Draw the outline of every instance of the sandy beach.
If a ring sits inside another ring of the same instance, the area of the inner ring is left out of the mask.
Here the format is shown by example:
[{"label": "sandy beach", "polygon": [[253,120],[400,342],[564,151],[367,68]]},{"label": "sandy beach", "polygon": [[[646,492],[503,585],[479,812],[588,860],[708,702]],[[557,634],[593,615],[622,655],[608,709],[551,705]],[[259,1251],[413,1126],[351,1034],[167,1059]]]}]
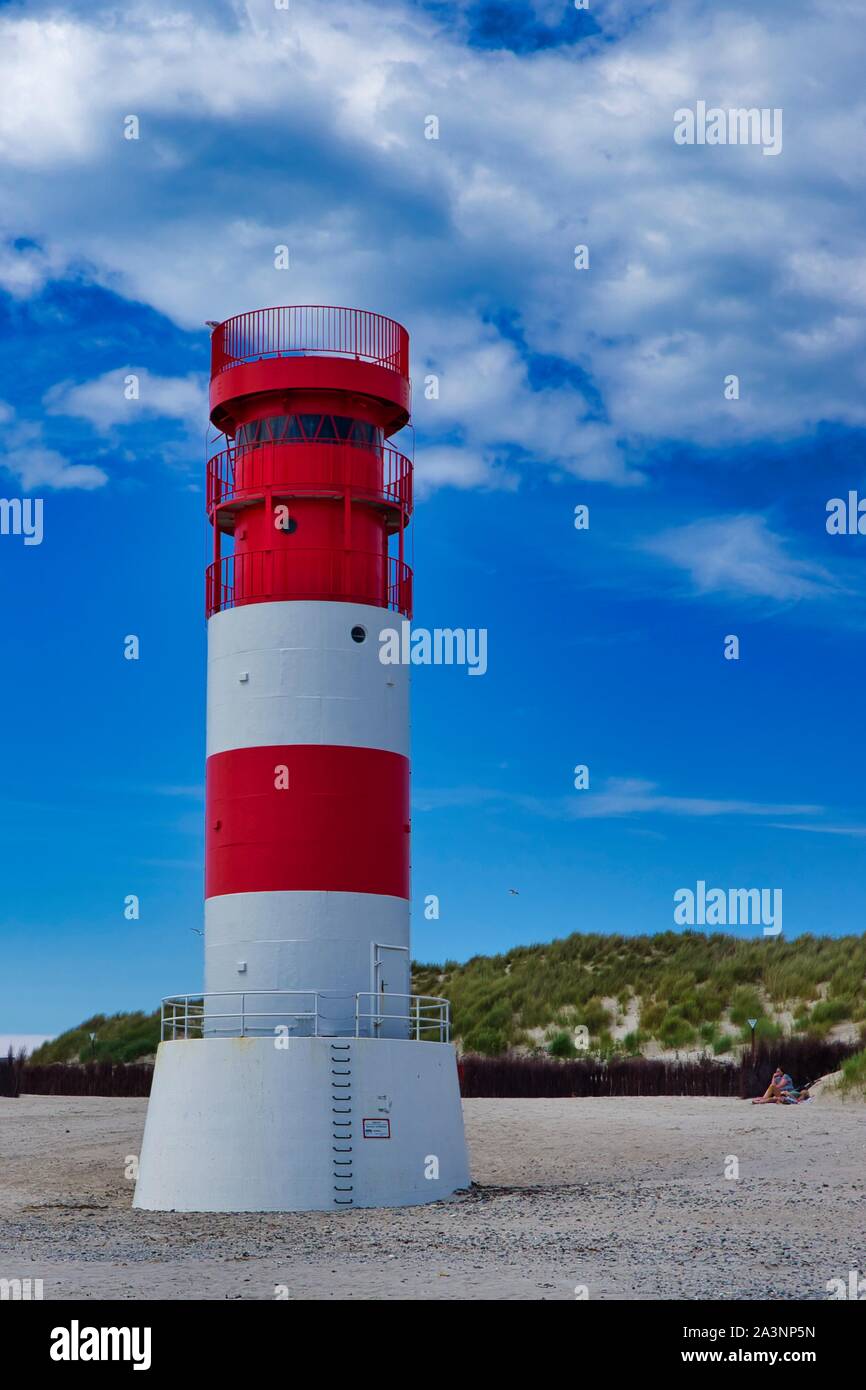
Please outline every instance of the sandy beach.
[{"label": "sandy beach", "polygon": [[[574,1299],[581,1285],[590,1299],[826,1299],[826,1281],[866,1267],[866,1106],[822,1098],[798,1107],[754,1107],[739,1100],[679,1097],[557,1100],[467,1100],[464,1105],[475,1186],[467,1193],[428,1207],[319,1213],[227,1216],[140,1213],[131,1209],[133,1182],[124,1175],[128,1157],[138,1153],[146,1105],[143,1100],[27,1096],[0,1102],[0,1278],[42,1278],[45,1299],[273,1299],[279,1287],[292,1299]],[[739,1178],[724,1177],[731,1155],[739,1162]]]}]

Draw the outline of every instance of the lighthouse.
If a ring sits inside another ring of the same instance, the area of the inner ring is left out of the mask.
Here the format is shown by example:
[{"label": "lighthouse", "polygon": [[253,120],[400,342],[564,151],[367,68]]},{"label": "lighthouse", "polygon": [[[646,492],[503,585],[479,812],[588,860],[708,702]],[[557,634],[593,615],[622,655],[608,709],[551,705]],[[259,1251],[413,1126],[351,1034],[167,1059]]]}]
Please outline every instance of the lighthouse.
[{"label": "lighthouse", "polygon": [[412,508],[412,462],[388,440],[410,420],[409,341],[404,327],[376,313],[342,308],[298,306],[255,310],[213,326],[209,417],[221,438],[207,465],[207,508],[214,546],[205,584],[208,635],[204,991],[164,999],[161,1032],[133,1205],[152,1210],[246,1211],[404,1205],[438,1200],[470,1182],[447,1000],[411,994],[409,919],[410,879],[409,666],[381,662],[381,633],[412,617],[412,574],[404,555]]}]

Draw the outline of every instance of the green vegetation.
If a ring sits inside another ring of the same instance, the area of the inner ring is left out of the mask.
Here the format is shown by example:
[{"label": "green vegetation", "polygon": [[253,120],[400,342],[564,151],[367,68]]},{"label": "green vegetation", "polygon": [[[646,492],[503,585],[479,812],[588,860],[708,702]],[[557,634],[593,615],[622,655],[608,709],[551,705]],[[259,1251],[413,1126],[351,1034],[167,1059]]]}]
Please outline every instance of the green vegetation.
[{"label": "green vegetation", "polygon": [[847,1059],[842,1066],[842,1076],[839,1083],[839,1092],[866,1096],[866,1051],[862,1051]]},{"label": "green vegetation", "polygon": [[[794,1031],[825,1037],[836,1023],[866,1020],[866,936],[838,938],[803,936],[790,943],[781,938],[740,939],[723,933],[685,932],[633,937],[576,934],[548,944],[517,948],[497,957],[476,956],[464,964],[416,964],[413,968],[414,992],[446,996],[451,1001],[454,1030],[464,1049],[491,1054],[515,1047],[552,1051],[564,1057],[577,1025],[587,1026],[594,1053],[632,1052],[651,1038],[666,1048],[705,1048],[720,1056],[751,1039],[748,1018],[757,1018],[757,1041],[779,1038],[786,1032],[774,1015],[786,1010],[795,1017]],[[619,1043],[612,1041],[611,1027],[622,1024],[630,1003],[639,1003],[638,1018],[629,1017],[630,1033]]]},{"label": "green vegetation", "polygon": [[[668,1049],[706,1049],[719,1057],[750,1041],[749,1018],[757,1018],[756,1040],[770,1042],[785,1033],[776,1015],[785,1010],[793,1016],[795,1032],[824,1039],[838,1023],[858,1023],[866,1040],[866,936],[838,938],[803,936],[792,942],[769,938],[742,940],[726,934],[691,931],[632,937],[576,934],[547,944],[516,948],[502,955],[413,966],[413,992],[444,996],[451,1000],[454,1032],[464,1051],[495,1055],[515,1047],[565,1058],[575,1055],[575,1028],[586,1027],[595,1056],[634,1055],[652,1041]],[[154,1054],[159,1040],[159,1014],[137,1013],[95,1016],[36,1051],[33,1062],[108,1060],[124,1063]],[[627,1034],[615,1041],[613,1029]]]},{"label": "green vegetation", "polygon": [[572,1058],[579,1055],[571,1034],[561,1031],[554,1035],[548,1046],[548,1051],[551,1056],[561,1058]]},{"label": "green vegetation", "polygon": [[[160,1014],[158,1010],[151,1014],[141,1012],[119,1013],[112,1016],[97,1015],[36,1049],[29,1060],[33,1063],[80,1062],[97,1061],[130,1062],[155,1053],[159,1042],[160,1026]],[[91,1043],[90,1033],[96,1034],[95,1040]]]},{"label": "green vegetation", "polygon": [[675,1007],[668,1010],[658,1030],[657,1037],[667,1048],[678,1049],[689,1047],[695,1042],[695,1029],[679,1008]]}]

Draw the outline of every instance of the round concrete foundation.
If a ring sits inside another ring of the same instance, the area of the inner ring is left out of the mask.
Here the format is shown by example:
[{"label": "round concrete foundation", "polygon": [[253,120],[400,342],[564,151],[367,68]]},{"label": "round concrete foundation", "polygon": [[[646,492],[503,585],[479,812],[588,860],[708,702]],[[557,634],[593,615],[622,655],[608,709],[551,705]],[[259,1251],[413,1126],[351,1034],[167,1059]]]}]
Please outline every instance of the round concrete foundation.
[{"label": "round concrete foundation", "polygon": [[159,1047],[142,1146],[134,1206],[145,1210],[210,1211],[290,1211],[409,1205],[436,1201],[470,1184],[454,1048],[450,1044],[389,1039],[236,1037],[163,1042]]}]

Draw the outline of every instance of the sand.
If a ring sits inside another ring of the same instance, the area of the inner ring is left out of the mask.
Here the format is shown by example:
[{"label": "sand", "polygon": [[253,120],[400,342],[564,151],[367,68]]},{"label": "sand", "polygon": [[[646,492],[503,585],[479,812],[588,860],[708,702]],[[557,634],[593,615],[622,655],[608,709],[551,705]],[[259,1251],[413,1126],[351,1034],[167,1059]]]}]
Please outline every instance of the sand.
[{"label": "sand", "polygon": [[[45,1299],[272,1299],[279,1285],[294,1299],[574,1299],[577,1286],[585,1286],[590,1299],[824,1299],[828,1280],[866,1269],[866,1105],[824,1098],[798,1107],[753,1106],[738,1100],[703,1098],[532,1100],[468,1100],[464,1104],[475,1188],[463,1195],[428,1207],[324,1213],[214,1216],[142,1213],[131,1210],[133,1183],[123,1175],[127,1156],[138,1153],[146,1101],[25,1096],[17,1100],[0,1099],[0,1278],[42,1278]],[[739,1179],[723,1176],[728,1155],[738,1158]]]}]

